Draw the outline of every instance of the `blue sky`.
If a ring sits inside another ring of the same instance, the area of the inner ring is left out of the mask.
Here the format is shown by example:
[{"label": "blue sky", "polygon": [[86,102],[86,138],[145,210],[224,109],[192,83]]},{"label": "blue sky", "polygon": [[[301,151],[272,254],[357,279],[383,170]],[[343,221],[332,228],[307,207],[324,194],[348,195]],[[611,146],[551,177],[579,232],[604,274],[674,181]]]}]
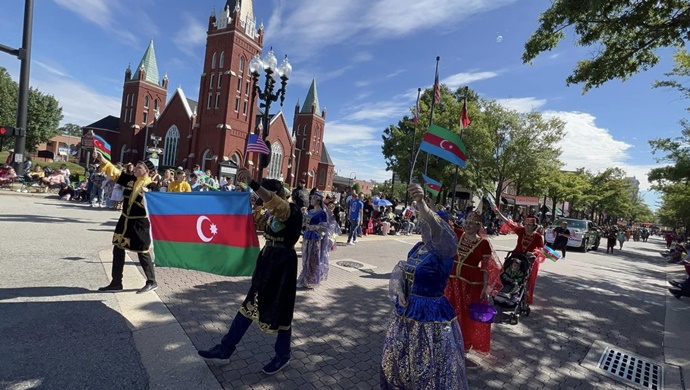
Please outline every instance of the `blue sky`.
[{"label": "blue sky", "polygon": [[[328,111],[325,140],[339,175],[348,177],[354,172],[358,179],[388,180],[381,152],[381,133],[389,124],[395,124],[414,104],[417,87],[427,88],[433,83],[435,58],[440,55],[440,79],[451,88],[468,85],[486,98],[495,99],[509,107],[523,111],[536,109],[548,116],[558,116],[567,122],[562,159],[570,170],[582,166],[596,172],[616,165],[639,179],[649,205],[655,207],[656,195],[647,191],[646,172],[655,165],[647,139],[680,135],[679,121],[688,103],[671,91],[650,88],[652,83],[672,68],[671,51],[665,49],[662,64],[625,82],[613,81],[582,96],[581,86],[566,86],[564,80],[578,60],[586,56],[594,49],[577,47],[567,40],[552,52],[538,57],[532,66],[520,62],[524,43],[536,28],[539,14],[549,7],[549,0],[356,0],[329,2],[302,0],[254,0],[254,16],[265,24],[265,47],[273,46],[278,57],[288,53],[294,69],[288,88],[284,111],[290,124],[296,100],[303,101],[312,77],[316,77],[320,102]],[[150,39],[154,40],[160,75],[169,74],[169,97],[180,84],[188,97],[197,100],[208,17],[214,6],[217,11],[226,3],[222,0],[37,0],[35,8],[31,85],[56,96],[63,107],[64,121],[86,125],[104,116],[119,114],[124,71],[130,63],[136,67]],[[4,17],[0,29],[0,43],[13,47],[20,47],[24,0],[5,0],[2,5]],[[0,66],[6,67],[16,80],[19,74],[19,60],[0,52]]]}]

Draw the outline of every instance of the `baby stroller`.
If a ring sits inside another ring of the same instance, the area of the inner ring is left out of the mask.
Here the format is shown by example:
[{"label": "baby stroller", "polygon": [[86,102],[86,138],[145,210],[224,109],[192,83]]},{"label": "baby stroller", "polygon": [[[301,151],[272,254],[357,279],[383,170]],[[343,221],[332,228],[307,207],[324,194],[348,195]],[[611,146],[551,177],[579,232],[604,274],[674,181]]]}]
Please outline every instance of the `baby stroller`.
[{"label": "baby stroller", "polygon": [[512,326],[518,324],[519,319],[522,315],[529,316],[531,310],[526,300],[526,296],[529,277],[535,260],[534,255],[513,254],[509,252],[504,262],[503,268],[504,272],[510,269],[514,262],[519,261],[519,270],[524,276],[521,281],[517,282],[512,286],[506,286],[494,297],[494,301],[504,306],[513,308],[510,317],[509,322]]}]

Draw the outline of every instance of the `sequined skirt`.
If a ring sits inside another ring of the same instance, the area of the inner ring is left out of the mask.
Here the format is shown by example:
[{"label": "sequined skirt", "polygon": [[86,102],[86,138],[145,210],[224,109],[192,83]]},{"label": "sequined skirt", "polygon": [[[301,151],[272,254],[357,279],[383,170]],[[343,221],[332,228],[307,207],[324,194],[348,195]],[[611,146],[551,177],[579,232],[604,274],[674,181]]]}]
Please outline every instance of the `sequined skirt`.
[{"label": "sequined skirt", "polygon": [[462,336],[458,323],[455,319],[447,322],[420,322],[399,315],[394,311],[391,318],[384,344],[380,379],[381,389],[388,389],[452,390],[459,389],[464,390],[469,389],[465,373],[464,350]]}]

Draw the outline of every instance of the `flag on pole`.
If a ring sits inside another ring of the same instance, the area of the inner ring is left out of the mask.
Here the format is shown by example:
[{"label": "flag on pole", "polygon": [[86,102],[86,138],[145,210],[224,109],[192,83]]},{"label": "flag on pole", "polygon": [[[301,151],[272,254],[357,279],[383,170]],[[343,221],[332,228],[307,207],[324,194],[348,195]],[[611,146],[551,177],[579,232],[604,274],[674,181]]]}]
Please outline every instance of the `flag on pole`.
[{"label": "flag on pole", "polygon": [[434,86],[434,104],[438,104],[440,100],[441,96],[441,87],[439,81],[438,69],[438,65],[437,65],[435,77]]},{"label": "flag on pole", "polygon": [[258,134],[251,134],[250,133],[246,151],[249,152],[254,152],[266,155],[270,154],[270,151],[265,143]]},{"label": "flag on pole", "polygon": [[487,195],[486,198],[489,204],[489,205],[493,211],[497,211],[499,209],[494,201],[493,197],[491,195]]},{"label": "flag on pole", "polygon": [[546,258],[554,262],[557,262],[561,257],[561,255],[551,248],[547,246],[546,246],[542,248],[541,248],[539,254],[544,256]]},{"label": "flag on pole", "polygon": [[420,146],[420,150],[439,157],[461,167],[465,167],[466,153],[465,147],[459,135],[442,127],[432,124],[424,136]]},{"label": "flag on pole", "polygon": [[441,183],[432,179],[426,175],[422,174],[422,175],[424,182],[424,189],[435,197],[437,197],[442,187]]},{"label": "flag on pole", "polygon": [[419,124],[418,123],[420,112],[419,99],[420,101],[420,91],[418,91],[418,96],[416,102],[414,120],[413,118],[414,124],[415,125]]},{"label": "flag on pole", "polygon": [[145,192],[145,202],[151,225],[151,233],[156,266],[171,267],[196,270],[227,276],[248,276],[253,274],[259,250],[259,244],[249,202],[250,192],[234,192],[215,191],[211,192],[176,193],[166,192]]},{"label": "flag on pole", "polygon": [[467,127],[471,124],[471,120],[468,115],[467,104],[467,98],[465,98],[463,106],[461,113],[461,124],[463,129]]},{"label": "flag on pole", "polygon": [[103,155],[106,159],[111,160],[111,148],[110,144],[106,142],[103,138],[97,135],[94,135],[93,138],[94,149]]}]

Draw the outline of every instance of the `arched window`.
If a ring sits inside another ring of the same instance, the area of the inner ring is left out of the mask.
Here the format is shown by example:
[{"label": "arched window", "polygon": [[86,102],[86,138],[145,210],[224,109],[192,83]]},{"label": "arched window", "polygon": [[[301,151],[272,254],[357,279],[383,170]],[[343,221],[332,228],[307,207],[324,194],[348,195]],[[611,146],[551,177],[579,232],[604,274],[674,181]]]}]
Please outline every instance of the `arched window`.
[{"label": "arched window", "polygon": [[239,72],[243,72],[245,65],[245,59],[242,55],[240,58],[239,68]]},{"label": "arched window", "polygon": [[206,166],[207,162],[210,162],[212,159],[212,153],[210,149],[208,149],[203,153],[201,163],[201,170],[204,171],[207,169]]},{"label": "arched window", "polygon": [[149,96],[145,96],[144,103],[144,108],[148,108],[149,106]]},{"label": "arched window", "polygon": [[321,187],[325,187],[325,181],[326,177],[325,173],[327,173],[323,170],[322,170],[320,171],[319,172],[319,178],[318,185]]},{"label": "arched window", "polygon": [[159,101],[160,100],[156,99],[154,101],[154,110],[158,110],[159,108]]},{"label": "arched window", "polygon": [[212,56],[211,65],[211,69],[215,69],[216,63],[216,53],[214,52]]},{"label": "arched window", "polygon": [[238,166],[240,166],[240,155],[236,153],[234,153],[230,158],[230,160],[236,164]]},{"label": "arched window", "polygon": [[223,68],[224,66],[224,61],[225,55],[224,57],[224,52],[221,52],[219,60],[219,68]]},{"label": "arched window", "polygon": [[267,178],[274,179],[280,179],[282,174],[282,170],[283,150],[279,142],[274,142],[271,147],[271,151],[270,162],[268,168]]},{"label": "arched window", "polygon": [[126,144],[123,144],[121,150],[120,155],[120,159],[119,161],[124,163],[125,162],[127,161],[126,158],[125,158],[129,151]]},{"label": "arched window", "polygon": [[175,166],[180,137],[180,133],[177,127],[174,125],[169,128],[166,135],[163,152],[163,159],[162,166]]}]

